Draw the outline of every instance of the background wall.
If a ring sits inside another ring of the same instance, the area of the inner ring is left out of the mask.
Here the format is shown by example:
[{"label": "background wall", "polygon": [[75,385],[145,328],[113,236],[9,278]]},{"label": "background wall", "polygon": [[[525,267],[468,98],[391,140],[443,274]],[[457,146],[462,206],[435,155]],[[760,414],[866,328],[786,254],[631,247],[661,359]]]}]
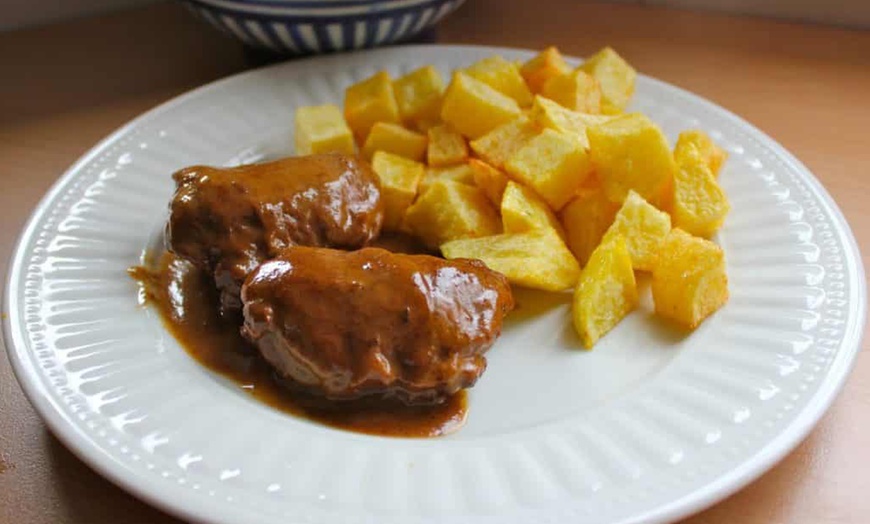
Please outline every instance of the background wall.
[{"label": "background wall", "polygon": [[750,14],[841,25],[859,28],[870,28],[870,0],[614,0],[626,3],[665,5],[682,8]]},{"label": "background wall", "polygon": [[[693,9],[702,9],[761,15],[842,25],[853,27],[870,28],[870,0],[610,0],[615,2],[663,5]],[[152,2],[156,0],[0,0],[0,31],[48,23],[63,19],[119,9]]]}]

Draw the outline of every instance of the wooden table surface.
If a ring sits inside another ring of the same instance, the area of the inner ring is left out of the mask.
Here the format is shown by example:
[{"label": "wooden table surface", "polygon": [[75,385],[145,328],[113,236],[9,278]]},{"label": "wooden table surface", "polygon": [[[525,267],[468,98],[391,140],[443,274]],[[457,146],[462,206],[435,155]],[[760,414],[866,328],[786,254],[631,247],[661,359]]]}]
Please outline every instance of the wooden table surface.
[{"label": "wooden table surface", "polygon": [[[643,72],[705,96],[747,119],[792,151],[816,174],[843,210],[865,255],[870,245],[870,139],[870,32],[713,14],[702,14],[652,7],[588,4],[573,0],[472,0],[439,27],[437,41],[537,48],[554,43],[569,55],[584,56],[609,43]],[[71,163],[104,136],[134,116],[190,88],[251,67],[252,59],[235,42],[211,31],[174,4],[159,4],[120,13],[83,19],[47,27],[0,34],[0,183],[0,207],[4,220],[0,232],[0,269],[4,272],[18,232],[41,195]],[[778,466],[729,499],[686,521],[693,524],[814,524],[818,523],[859,524],[870,522],[870,497],[866,492],[865,469],[870,462],[870,359],[862,353],[843,391],[812,434]],[[12,374],[5,351],[0,351],[0,523],[46,524],[168,523],[177,521],[133,498],[90,470],[52,436],[25,399]]]}]

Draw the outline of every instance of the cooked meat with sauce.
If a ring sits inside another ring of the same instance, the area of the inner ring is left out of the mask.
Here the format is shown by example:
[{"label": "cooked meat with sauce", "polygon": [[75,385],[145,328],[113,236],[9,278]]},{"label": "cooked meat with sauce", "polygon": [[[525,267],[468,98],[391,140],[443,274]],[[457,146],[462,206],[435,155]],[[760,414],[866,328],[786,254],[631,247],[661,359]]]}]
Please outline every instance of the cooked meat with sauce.
[{"label": "cooked meat with sauce", "polygon": [[239,290],[244,279],[256,266],[292,245],[321,246],[357,250],[379,235],[383,219],[383,210],[377,178],[366,163],[343,155],[329,154],[287,158],[273,162],[230,168],[194,166],[175,172],[176,191],[170,206],[171,214],[166,229],[166,248],[213,274],[221,296],[221,311],[225,313],[240,309]]},{"label": "cooked meat with sauce", "polygon": [[244,311],[243,335],[256,345],[264,358],[294,387],[335,400],[368,397],[395,399],[410,404],[436,403],[463,388],[472,386],[487,366],[484,354],[500,334],[503,318],[514,306],[507,279],[476,260],[445,260],[431,256],[396,254],[376,247],[349,252],[323,248],[293,247],[254,269],[241,288]]}]

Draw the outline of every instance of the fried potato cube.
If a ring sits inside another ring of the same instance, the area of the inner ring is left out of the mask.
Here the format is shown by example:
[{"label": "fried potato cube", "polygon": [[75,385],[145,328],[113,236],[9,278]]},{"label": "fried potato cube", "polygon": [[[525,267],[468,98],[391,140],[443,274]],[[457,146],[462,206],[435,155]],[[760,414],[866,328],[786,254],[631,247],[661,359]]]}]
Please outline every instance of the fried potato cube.
[{"label": "fried potato cube", "polygon": [[406,211],[403,223],[403,228],[418,237],[424,244],[433,249],[451,240],[495,235],[501,232],[501,226],[497,211],[479,188],[449,180],[437,180],[430,184],[422,194]]},{"label": "fried potato cube", "polygon": [[579,68],[592,76],[598,81],[601,91],[601,111],[606,114],[617,114],[624,111],[634,93],[636,77],[636,70],[610,47],[606,47],[585,61]]},{"label": "fried potato cube", "polygon": [[401,121],[392,83],[389,74],[384,71],[380,71],[369,78],[348,87],[345,92],[344,114],[348,124],[360,144],[364,143],[373,125],[378,122],[400,123]]},{"label": "fried potato cube", "polygon": [[500,170],[483,161],[473,158],[468,160],[468,165],[472,171],[474,184],[483,190],[486,195],[494,205],[500,206],[506,186],[509,180],[506,174]]},{"label": "fried potato cube", "polygon": [[676,176],[676,169],[674,170],[674,176],[667,180],[663,187],[656,196],[650,198],[649,202],[659,209],[672,215],[674,192],[674,180]]},{"label": "fried potato cube", "polygon": [[541,95],[554,101],[566,108],[586,113],[595,114],[601,113],[601,88],[595,78],[581,70],[576,70],[548,80],[541,91]]},{"label": "fried potato cube", "polygon": [[385,151],[376,151],[371,162],[373,170],[380,180],[382,200],[384,204],[385,213],[384,228],[388,230],[394,230],[398,229],[407,209],[415,199],[424,170],[423,164]]},{"label": "fried potato cube", "polygon": [[370,77],[347,88],[344,93],[344,116],[354,135],[359,143],[364,143],[372,127],[378,122],[401,123],[399,115],[399,107],[396,103],[396,98],[390,76],[386,71],[380,71]]},{"label": "fried potato cube", "polygon": [[[578,194],[581,192],[586,191],[599,190],[603,192],[603,188],[597,175],[594,171],[592,171],[581,186],[580,190],[578,190]],[[619,206],[617,204],[616,208],[617,210]]]},{"label": "fried potato cube", "polygon": [[727,160],[728,154],[725,150],[716,145],[710,137],[702,131],[698,130],[690,130],[680,133],[674,149],[674,157],[678,164],[685,163],[684,157],[691,154],[692,147],[696,148],[708,166],[714,177],[718,176],[719,171],[722,165]]},{"label": "fried potato cube", "polygon": [[295,114],[294,134],[295,142],[295,151],[297,155],[304,155],[334,152],[353,154],[355,147],[351,131],[344,119],[340,109],[334,105],[325,105],[300,107]]},{"label": "fried potato cube", "polygon": [[619,206],[611,202],[606,196],[602,188],[582,188],[577,196],[562,209],[559,215],[563,227],[566,233],[567,245],[582,266],[586,265],[591,254],[600,243],[605,233],[613,222]]},{"label": "fried potato cube", "polygon": [[506,186],[500,206],[504,233],[520,233],[540,229],[552,229],[558,232],[559,236],[564,239],[564,232],[560,223],[547,204],[530,189],[513,181],[509,181]]},{"label": "fried potato cube", "polygon": [[533,122],[542,128],[548,128],[577,137],[583,147],[589,149],[589,142],[587,136],[588,127],[606,122],[614,118],[610,116],[595,115],[571,110],[549,99],[539,95],[535,97],[530,116]]},{"label": "fried potato cube", "polygon": [[576,284],[580,271],[579,264],[553,229],[539,229],[524,233],[506,234],[450,241],[441,245],[441,252],[447,258],[469,258],[482,260],[489,268],[505,275],[512,284],[524,287],[549,291],[560,291],[570,288]]},{"label": "fried potato cube", "polygon": [[372,127],[363,147],[362,152],[363,157],[370,160],[377,151],[384,151],[417,161],[423,160],[427,146],[427,137],[407,129],[398,124],[379,122]]},{"label": "fried potato cube", "polygon": [[421,194],[426,191],[431,184],[439,180],[447,180],[473,186],[475,186],[473,170],[468,164],[464,163],[458,165],[446,167],[427,167],[425,171],[419,187],[419,193]]},{"label": "fried potato cube", "polygon": [[539,94],[548,80],[554,77],[562,75],[571,71],[570,66],[566,62],[557,48],[553,46],[549,46],[537,55],[520,66],[520,73],[525,80],[532,93]]},{"label": "fried potato cube", "polygon": [[639,300],[638,292],[630,255],[623,238],[616,236],[607,242],[603,242],[594,250],[581,274],[573,296],[572,313],[573,324],[585,347],[590,350],[598,340],[612,329],[626,316],[637,307]]},{"label": "fried potato cube", "polygon": [[486,84],[505,95],[515,100],[519,106],[526,107],[532,104],[532,94],[523,78],[517,65],[504,59],[500,56],[495,55],[476,62],[464,70],[466,74]]},{"label": "fried potato cube", "polygon": [[453,75],[452,80],[447,89],[442,102],[441,117],[443,121],[451,125],[462,134],[471,139],[479,138],[494,129],[509,122],[519,116],[521,111],[515,100],[505,95],[486,84],[462,72],[458,72]]},{"label": "fried potato cube", "polygon": [[681,156],[674,179],[671,210],[675,226],[697,236],[709,237],[721,226],[730,209],[730,204],[724,192],[715,179],[708,162],[695,146],[687,146]]},{"label": "fried potato cube", "polygon": [[590,146],[590,157],[595,170],[609,199],[614,202],[621,203],[632,188],[648,201],[656,201],[671,182],[676,170],[676,165],[664,134],[650,119],[639,113],[622,116],[587,129]]},{"label": "fried potato cube", "polygon": [[426,123],[437,122],[440,118],[441,102],[444,89],[444,81],[436,68],[430,65],[415,70],[397,79],[392,83],[400,115],[405,122],[416,125],[420,130],[426,130]]},{"label": "fried potato cube", "polygon": [[470,142],[471,149],[482,159],[496,168],[503,169],[505,163],[513,153],[522,147],[541,132],[539,128],[524,115],[494,129],[485,135]]},{"label": "fried potato cube", "polygon": [[671,229],[671,216],[650,204],[634,191],[630,191],[624,202],[617,213],[613,223],[604,235],[602,242],[607,242],[618,235],[624,239],[630,254],[633,268],[637,270],[652,271],[661,248],[661,244]]},{"label": "fried potato cube", "polygon": [[724,253],[721,247],[710,241],[693,236],[675,227],[666,238],[661,248],[661,253],[654,269],[651,287],[656,313],[690,329],[694,329],[706,318],[725,304],[729,298],[728,281],[726,273]]},{"label": "fried potato cube", "polygon": [[469,151],[467,141],[463,136],[446,124],[442,124],[431,127],[427,130],[428,138],[427,161],[430,166],[437,167],[456,164],[464,162],[469,157]]},{"label": "fried potato cube", "polygon": [[548,129],[533,138],[506,161],[505,169],[510,176],[535,190],[550,206],[553,210],[558,211],[571,199],[589,174],[591,166],[586,151],[577,140],[567,135]]},{"label": "fried potato cube", "polygon": [[440,125],[443,123],[440,118],[431,120],[427,119],[421,120],[416,123],[416,127],[419,131],[423,133],[427,133],[430,128]]}]

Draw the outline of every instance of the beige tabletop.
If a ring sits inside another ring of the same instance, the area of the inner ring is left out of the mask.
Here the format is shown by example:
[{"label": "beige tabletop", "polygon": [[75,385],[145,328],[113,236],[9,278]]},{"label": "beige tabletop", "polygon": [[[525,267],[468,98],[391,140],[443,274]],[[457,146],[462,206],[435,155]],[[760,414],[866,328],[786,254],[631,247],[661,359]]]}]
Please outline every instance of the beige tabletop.
[{"label": "beige tabletop", "polygon": [[[839,204],[865,253],[870,243],[870,32],[619,4],[589,4],[574,0],[471,0],[438,29],[437,41],[534,48],[555,44],[568,54],[582,57],[609,43],[643,72],[698,93],[737,113],[780,142],[810,167]],[[159,4],[117,14],[82,19],[42,28],[0,34],[0,211],[0,268],[4,272],[18,232],[41,195],[73,161],[111,131],[138,114],[190,88],[253,66],[256,59],[232,42],[197,22],[176,4]],[[862,353],[843,391],[811,435],[779,465],[740,492],[686,522],[742,524],[864,524],[870,521],[870,497],[866,491],[865,471],[870,461],[870,359]],[[57,441],[28,404],[12,374],[5,351],[0,351],[0,523],[58,524],[168,523],[177,521],[145,505],[95,474]]]}]

